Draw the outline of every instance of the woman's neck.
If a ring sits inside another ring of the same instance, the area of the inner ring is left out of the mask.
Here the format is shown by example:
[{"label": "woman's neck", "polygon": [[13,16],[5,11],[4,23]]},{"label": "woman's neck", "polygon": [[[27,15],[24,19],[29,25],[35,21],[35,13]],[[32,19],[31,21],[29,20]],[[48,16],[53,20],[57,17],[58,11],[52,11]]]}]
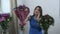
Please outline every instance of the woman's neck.
[{"label": "woman's neck", "polygon": [[35,15],[34,18],[39,19],[40,17],[40,15]]},{"label": "woman's neck", "polygon": [[37,18],[38,15],[33,16],[36,18]]}]

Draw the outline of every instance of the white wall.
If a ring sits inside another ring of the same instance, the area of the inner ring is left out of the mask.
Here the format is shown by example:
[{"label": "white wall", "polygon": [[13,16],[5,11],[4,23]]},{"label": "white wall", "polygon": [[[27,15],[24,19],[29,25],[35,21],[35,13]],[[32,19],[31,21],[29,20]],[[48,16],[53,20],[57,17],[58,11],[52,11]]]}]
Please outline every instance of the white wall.
[{"label": "white wall", "polygon": [[17,0],[17,6],[19,6],[25,4],[25,0]]},{"label": "white wall", "polygon": [[0,1],[0,14],[1,12],[1,0]]},{"label": "white wall", "polygon": [[60,20],[59,15],[59,0],[25,0],[26,5],[30,8],[31,12],[30,10],[30,13],[32,16],[35,6],[39,6],[38,5],[42,7],[43,11],[43,15],[46,14],[48,14],[54,17],[55,21],[55,23],[53,27],[52,25],[49,29],[48,33],[51,34],[60,34],[60,23],[59,18]]}]

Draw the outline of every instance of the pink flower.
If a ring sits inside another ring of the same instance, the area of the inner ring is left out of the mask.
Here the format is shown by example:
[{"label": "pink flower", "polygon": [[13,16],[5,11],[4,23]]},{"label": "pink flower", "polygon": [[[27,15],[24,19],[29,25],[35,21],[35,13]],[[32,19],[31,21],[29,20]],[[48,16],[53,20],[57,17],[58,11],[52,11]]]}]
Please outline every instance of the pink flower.
[{"label": "pink flower", "polygon": [[0,18],[0,22],[5,21],[5,19],[6,18],[2,17]]},{"label": "pink flower", "polygon": [[24,26],[26,23],[24,21],[28,15],[30,11],[29,8],[24,5],[22,6],[20,5],[15,11],[15,13],[20,20],[20,22],[21,24],[19,25]]},{"label": "pink flower", "polygon": [[9,17],[9,14],[2,14],[0,15],[6,19]]}]

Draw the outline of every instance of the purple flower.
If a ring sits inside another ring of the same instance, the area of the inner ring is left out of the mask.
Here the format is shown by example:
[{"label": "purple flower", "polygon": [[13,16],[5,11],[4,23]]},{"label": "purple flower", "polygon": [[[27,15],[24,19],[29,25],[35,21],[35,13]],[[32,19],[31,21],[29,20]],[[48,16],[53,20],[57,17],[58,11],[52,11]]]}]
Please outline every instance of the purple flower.
[{"label": "purple flower", "polygon": [[2,14],[0,15],[6,19],[9,17],[9,14]]},{"label": "purple flower", "polygon": [[6,18],[2,17],[0,18],[0,22],[5,21],[5,19]]}]

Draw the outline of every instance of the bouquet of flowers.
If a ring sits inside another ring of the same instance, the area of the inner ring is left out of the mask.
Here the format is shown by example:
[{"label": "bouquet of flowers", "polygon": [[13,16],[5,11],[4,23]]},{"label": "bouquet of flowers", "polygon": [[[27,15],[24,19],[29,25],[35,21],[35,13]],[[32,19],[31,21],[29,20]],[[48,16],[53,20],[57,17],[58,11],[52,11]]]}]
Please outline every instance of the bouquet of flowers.
[{"label": "bouquet of flowers", "polygon": [[15,13],[18,18],[19,18],[20,22],[21,30],[24,30],[24,26],[26,23],[24,21],[29,13],[30,12],[28,7],[27,7],[24,5],[20,5],[20,6],[15,8]]},{"label": "bouquet of flowers", "polygon": [[48,34],[48,30],[50,26],[50,25],[54,25],[54,21],[53,17],[52,17],[49,15],[45,15],[41,17],[38,23],[39,23],[39,24],[44,31],[44,34]]},{"label": "bouquet of flowers", "polygon": [[3,28],[1,29],[5,31],[3,33],[7,33],[5,32],[8,28],[9,25],[7,24],[12,20],[12,16],[11,18],[9,14],[0,14],[0,26]]}]

